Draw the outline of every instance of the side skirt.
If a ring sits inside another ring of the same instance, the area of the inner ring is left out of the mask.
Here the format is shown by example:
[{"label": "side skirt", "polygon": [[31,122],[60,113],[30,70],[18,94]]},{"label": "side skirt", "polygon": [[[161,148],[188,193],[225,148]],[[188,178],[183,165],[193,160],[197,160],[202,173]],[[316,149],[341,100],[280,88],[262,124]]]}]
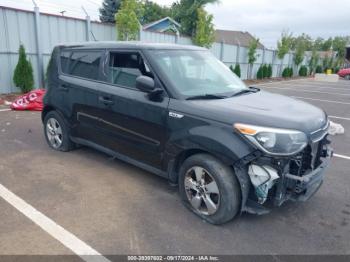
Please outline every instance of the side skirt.
[{"label": "side skirt", "polygon": [[71,140],[75,143],[89,147],[99,151],[123,161],[138,167],[152,173],[162,177],[168,179],[168,173],[159,169],[156,168],[124,155],[102,146],[85,139],[80,138],[76,137],[70,137]]}]

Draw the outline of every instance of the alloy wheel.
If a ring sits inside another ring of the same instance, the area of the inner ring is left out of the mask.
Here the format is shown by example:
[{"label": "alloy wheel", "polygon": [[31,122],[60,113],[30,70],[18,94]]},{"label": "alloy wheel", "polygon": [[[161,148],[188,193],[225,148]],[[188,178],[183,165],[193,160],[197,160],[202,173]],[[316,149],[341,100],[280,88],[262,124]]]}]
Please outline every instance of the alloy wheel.
[{"label": "alloy wheel", "polygon": [[208,171],[203,168],[198,166],[194,166],[186,172],[184,182],[187,198],[190,203],[195,210],[200,213],[204,215],[212,215],[216,213],[219,207],[220,201],[220,194],[218,186],[214,178]]},{"label": "alloy wheel", "polygon": [[60,147],[62,144],[63,137],[62,130],[62,129],[58,121],[54,118],[49,118],[46,125],[46,131],[47,137],[52,147],[56,149]]}]

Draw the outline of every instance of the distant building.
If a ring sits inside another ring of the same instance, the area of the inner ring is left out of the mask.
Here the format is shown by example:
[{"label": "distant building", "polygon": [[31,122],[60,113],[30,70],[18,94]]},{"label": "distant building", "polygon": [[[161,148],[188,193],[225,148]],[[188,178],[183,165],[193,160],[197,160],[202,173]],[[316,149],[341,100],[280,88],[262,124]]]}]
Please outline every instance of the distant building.
[{"label": "distant building", "polygon": [[159,20],[143,25],[143,30],[145,30],[157,32],[162,32],[160,33],[166,32],[170,32],[175,33],[179,32],[181,26],[180,25],[180,24],[173,19],[169,17],[166,17]]},{"label": "distant building", "polygon": [[[255,39],[249,32],[236,31],[224,30],[216,30],[215,33],[215,42],[224,42],[225,44],[234,45],[239,45],[243,47],[248,47],[251,41]],[[258,45],[258,49],[264,49],[265,47],[260,42]]]},{"label": "distant building", "polygon": [[[319,59],[330,58],[335,58],[337,54],[337,52],[335,51],[330,50],[328,51],[317,51],[317,56],[318,54]],[[305,54],[307,57],[311,57],[312,55],[312,51],[306,51]]]}]

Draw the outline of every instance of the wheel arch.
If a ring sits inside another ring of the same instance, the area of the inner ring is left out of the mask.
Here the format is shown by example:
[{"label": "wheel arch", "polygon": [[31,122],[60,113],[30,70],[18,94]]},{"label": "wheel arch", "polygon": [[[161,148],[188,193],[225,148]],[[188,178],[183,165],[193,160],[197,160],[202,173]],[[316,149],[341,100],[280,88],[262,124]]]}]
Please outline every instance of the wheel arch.
[{"label": "wheel arch", "polygon": [[44,120],[48,112],[49,113],[50,111],[54,111],[55,110],[56,112],[56,108],[50,105],[45,105],[41,113],[41,119],[43,123],[44,121]]}]

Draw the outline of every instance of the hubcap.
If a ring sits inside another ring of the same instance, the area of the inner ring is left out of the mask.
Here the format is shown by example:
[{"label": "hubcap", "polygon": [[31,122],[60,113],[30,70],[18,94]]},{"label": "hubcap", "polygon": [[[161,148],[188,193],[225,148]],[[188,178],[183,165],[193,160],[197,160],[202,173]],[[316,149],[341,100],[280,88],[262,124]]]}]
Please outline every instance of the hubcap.
[{"label": "hubcap", "polygon": [[47,137],[52,147],[57,148],[58,148],[61,146],[63,137],[62,133],[62,129],[60,126],[59,122],[54,118],[49,118],[47,122],[46,129],[46,131]]},{"label": "hubcap", "polygon": [[185,182],[184,180],[185,189],[188,201],[189,201],[194,209],[200,213],[206,215],[211,215],[215,214],[219,206],[220,202],[220,193],[217,184],[212,176],[208,171],[203,168],[198,166],[194,166],[187,171],[185,175]]}]

